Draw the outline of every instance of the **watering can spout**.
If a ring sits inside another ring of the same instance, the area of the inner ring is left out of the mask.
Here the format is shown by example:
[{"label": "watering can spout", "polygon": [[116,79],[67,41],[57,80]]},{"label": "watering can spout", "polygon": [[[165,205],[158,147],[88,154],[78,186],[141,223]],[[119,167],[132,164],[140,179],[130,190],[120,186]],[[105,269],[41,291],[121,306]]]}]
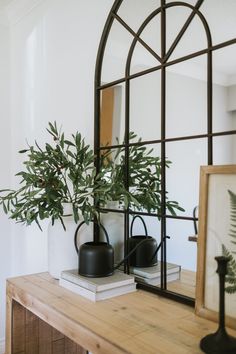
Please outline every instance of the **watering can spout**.
[{"label": "watering can spout", "polygon": [[163,243],[165,239],[171,239],[169,238],[171,237],[166,235],[162,240],[155,251],[151,259],[151,260],[155,258],[156,257],[159,250]]}]

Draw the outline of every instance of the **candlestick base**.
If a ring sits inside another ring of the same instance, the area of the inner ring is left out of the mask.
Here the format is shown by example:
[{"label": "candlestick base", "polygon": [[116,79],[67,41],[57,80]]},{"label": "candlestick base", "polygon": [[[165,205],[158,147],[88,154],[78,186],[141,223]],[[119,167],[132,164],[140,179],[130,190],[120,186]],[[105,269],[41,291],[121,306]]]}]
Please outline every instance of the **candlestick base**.
[{"label": "candlestick base", "polygon": [[210,354],[235,354],[236,352],[236,338],[232,337],[233,336],[228,335],[225,329],[218,329],[217,332],[208,335],[203,338],[200,342],[200,347],[205,353]]}]

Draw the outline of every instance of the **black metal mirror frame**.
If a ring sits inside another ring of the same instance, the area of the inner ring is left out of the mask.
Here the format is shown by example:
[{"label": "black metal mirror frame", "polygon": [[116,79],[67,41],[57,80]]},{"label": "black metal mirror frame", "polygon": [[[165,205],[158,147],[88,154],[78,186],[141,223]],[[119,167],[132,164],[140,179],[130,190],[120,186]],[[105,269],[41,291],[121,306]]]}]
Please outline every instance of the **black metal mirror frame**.
[{"label": "black metal mirror frame", "polygon": [[[213,133],[212,128],[212,52],[230,45],[236,44],[236,38],[220,43],[216,45],[212,45],[211,33],[207,21],[199,9],[205,0],[197,0],[195,7],[183,1],[175,1],[168,3],[164,0],[160,0],[160,6],[147,17],[136,33],[117,13],[124,0],[115,0],[107,19],[101,38],[97,55],[95,74],[95,93],[94,150],[97,157],[96,166],[99,170],[99,160],[102,149],[124,147],[125,151],[125,188],[129,188],[128,182],[129,168],[129,147],[135,145],[146,145],[159,143],[161,147],[161,212],[159,216],[161,221],[161,240],[163,241],[161,249],[161,282],[160,287],[156,287],[149,285],[139,284],[139,287],[144,289],[193,306],[195,302],[193,298],[176,293],[167,290],[166,261],[166,218],[197,221],[197,217],[177,216],[166,215],[166,169],[165,165],[166,153],[166,144],[173,141],[190,140],[202,138],[207,139],[207,152],[208,156],[207,165],[213,164],[213,137],[236,134],[236,130],[224,131]],[[205,54],[207,55],[207,132],[204,134],[166,138],[166,67],[200,56]],[[129,143],[130,113],[130,80],[156,71],[161,70],[161,139],[134,143]],[[121,83],[125,83],[125,137],[123,145],[115,145],[103,147],[100,146],[100,106],[101,90]],[[126,61],[125,76],[117,80],[104,84],[101,83],[101,77],[102,67],[105,49],[112,25],[115,19],[134,37]],[[207,42],[207,48],[190,54],[168,62],[168,60],[195,16],[198,16],[205,30]],[[190,15],[184,24],[168,51],[166,51],[166,9],[179,6],[186,7],[192,10]],[[133,53],[137,42],[144,46],[157,60],[159,64],[151,68],[134,74],[130,74],[130,66]],[[160,13],[161,23],[161,56],[151,49],[140,37],[141,33],[152,19]],[[128,247],[129,227],[129,215],[134,214],[134,211],[129,210],[118,211],[124,214],[124,253],[127,254]],[[158,216],[155,214],[144,212],[135,212],[138,215]],[[124,271],[129,273],[129,265],[127,260],[124,267]],[[117,212],[117,210],[107,209],[106,211]],[[93,236],[96,240],[96,231]]]}]

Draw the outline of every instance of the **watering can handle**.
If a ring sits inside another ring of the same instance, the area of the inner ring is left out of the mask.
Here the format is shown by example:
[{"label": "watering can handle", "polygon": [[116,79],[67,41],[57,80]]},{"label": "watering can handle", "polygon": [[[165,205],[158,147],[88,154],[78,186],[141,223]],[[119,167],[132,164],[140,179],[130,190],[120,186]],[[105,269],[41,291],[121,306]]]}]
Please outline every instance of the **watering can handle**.
[{"label": "watering can handle", "polygon": [[144,227],[146,237],[148,237],[147,228],[145,223],[143,219],[140,215],[136,215],[136,217],[135,215],[131,223],[131,232],[130,230],[131,234],[131,238],[133,235],[133,224],[136,218],[139,218],[141,220]]},{"label": "watering can handle", "polygon": [[[80,228],[85,222],[84,220],[83,222],[81,222],[78,226],[75,231],[74,240],[74,244],[77,254],[79,253],[79,248],[78,250],[77,242],[78,232]],[[111,244],[109,242],[109,237],[107,232],[105,228],[102,224],[98,224],[98,222],[96,221],[92,221],[95,223],[99,225],[102,229],[104,233],[106,238],[107,244]]]},{"label": "watering can handle", "polygon": [[[195,235],[199,234],[198,233],[198,229],[196,220],[193,221],[194,225]],[[193,210],[193,217],[196,218],[197,217],[197,213],[198,207],[197,205]]]}]

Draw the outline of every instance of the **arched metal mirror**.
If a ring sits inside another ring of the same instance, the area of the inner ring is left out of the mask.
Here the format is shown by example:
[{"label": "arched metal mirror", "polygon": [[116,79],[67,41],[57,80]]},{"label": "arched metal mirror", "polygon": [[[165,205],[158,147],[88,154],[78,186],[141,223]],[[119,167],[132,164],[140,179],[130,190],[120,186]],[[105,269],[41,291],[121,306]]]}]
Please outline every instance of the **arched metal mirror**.
[{"label": "arched metal mirror", "polygon": [[[154,284],[150,281],[140,281],[140,287],[190,304],[194,304],[197,244],[189,241],[196,230],[197,215],[192,214],[198,203],[199,191],[199,165],[235,163],[236,125],[236,4],[234,0],[197,0],[180,1],[158,0],[115,0],[105,25],[98,52],[95,79],[95,152],[98,156],[97,167],[103,150],[109,148],[115,152],[118,148],[123,147],[125,166],[125,187],[129,188],[130,161],[129,157],[132,146],[143,146],[152,148],[152,154],[161,158],[161,187],[160,196],[161,208],[159,214],[143,211],[108,208],[109,216],[104,216],[104,222],[107,226],[115,247],[117,260],[126,252],[130,232],[130,221],[135,213],[143,216],[150,234],[163,243],[158,255],[161,276],[159,283]],[[177,201],[185,210],[173,215],[166,206],[169,200]],[[181,271],[171,274],[171,264],[181,267]],[[136,133],[136,139],[130,139],[130,132]],[[170,168],[166,167],[166,159],[171,161]],[[125,272],[129,271],[129,264],[125,263]]]}]

